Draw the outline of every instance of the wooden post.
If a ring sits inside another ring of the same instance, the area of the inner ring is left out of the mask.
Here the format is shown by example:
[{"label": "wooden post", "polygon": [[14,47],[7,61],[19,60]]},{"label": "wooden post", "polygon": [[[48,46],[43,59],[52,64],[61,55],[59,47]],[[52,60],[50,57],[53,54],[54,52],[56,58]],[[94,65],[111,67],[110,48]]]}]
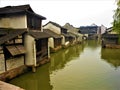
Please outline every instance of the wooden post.
[{"label": "wooden post", "polygon": [[32,66],[32,72],[36,72],[36,67],[34,66]]}]

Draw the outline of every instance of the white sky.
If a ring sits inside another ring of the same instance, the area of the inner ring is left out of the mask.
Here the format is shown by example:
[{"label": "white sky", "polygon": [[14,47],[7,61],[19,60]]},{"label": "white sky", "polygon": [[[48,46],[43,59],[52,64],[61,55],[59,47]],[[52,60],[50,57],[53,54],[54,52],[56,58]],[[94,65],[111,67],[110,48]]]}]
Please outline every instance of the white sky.
[{"label": "white sky", "polygon": [[47,18],[47,19],[43,21],[43,25],[49,21],[53,21],[63,26],[64,24],[68,22],[69,23],[76,27],[88,25],[90,25],[94,23],[97,25],[101,25],[102,24],[107,27],[111,27],[112,26],[113,18],[114,11],[116,8],[115,0],[0,0],[0,7],[2,7],[10,5],[15,5],[13,6],[19,5],[30,4],[31,8],[38,14],[43,16]]}]

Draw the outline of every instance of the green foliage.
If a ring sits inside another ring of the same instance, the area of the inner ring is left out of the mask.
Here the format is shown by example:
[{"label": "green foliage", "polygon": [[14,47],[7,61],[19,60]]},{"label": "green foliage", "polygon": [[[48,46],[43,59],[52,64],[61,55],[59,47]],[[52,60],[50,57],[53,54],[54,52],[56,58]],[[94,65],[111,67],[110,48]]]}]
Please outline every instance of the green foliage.
[{"label": "green foliage", "polygon": [[120,35],[120,0],[117,0],[117,10],[116,8],[115,13],[113,17],[114,21],[113,22],[113,30],[119,33]]}]

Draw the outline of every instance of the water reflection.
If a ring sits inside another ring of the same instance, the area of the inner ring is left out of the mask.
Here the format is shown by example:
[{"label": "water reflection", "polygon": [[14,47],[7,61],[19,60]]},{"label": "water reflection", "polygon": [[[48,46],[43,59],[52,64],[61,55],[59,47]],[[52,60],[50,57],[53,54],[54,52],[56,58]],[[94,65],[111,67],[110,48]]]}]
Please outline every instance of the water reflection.
[{"label": "water reflection", "polygon": [[58,70],[64,68],[67,62],[72,61],[70,60],[74,60],[74,58],[79,57],[79,56],[83,49],[81,45],[75,45],[77,46],[70,47],[67,49],[63,49],[56,53],[52,54],[51,55],[51,63],[47,63],[47,64],[42,66],[38,68],[37,67],[37,72],[35,73],[30,72],[26,73],[25,74],[18,77],[10,81],[10,83],[18,86],[25,89],[26,90],[52,90],[52,85],[50,83],[50,73],[52,73],[52,71]]},{"label": "water reflection", "polygon": [[113,66],[117,69],[120,65],[120,49],[112,49],[102,48],[101,51],[101,58],[103,59]]},{"label": "water reflection", "polygon": [[[101,49],[100,43],[96,41],[92,40],[94,41],[87,41],[82,43],[82,44],[70,47],[67,49],[63,49],[59,51],[56,53],[51,54],[51,62],[38,68],[36,73],[34,73],[30,72],[18,77],[11,81],[9,82],[11,83],[21,87],[27,90],[120,90],[120,66],[120,49]],[[112,66],[112,67],[110,66],[111,64]],[[114,69],[117,68],[117,70]]]},{"label": "water reflection", "polygon": [[85,49],[84,48],[82,45],[77,45],[75,46],[67,48],[69,49],[64,49],[56,53],[52,54],[51,55],[51,62],[50,69],[50,73],[52,73],[52,71],[56,71],[60,69],[63,69],[67,63],[71,61],[71,60],[75,60],[75,58],[79,57],[81,52]]},{"label": "water reflection", "polygon": [[52,90],[52,86],[50,84],[49,69],[48,70],[49,66],[49,63],[45,65],[38,68],[36,73],[34,73],[30,72],[16,78],[10,81],[10,83],[16,85],[25,89],[26,90]]},{"label": "water reflection", "polygon": [[86,47],[94,50],[100,46],[100,41],[94,40],[87,40],[89,41],[84,41],[82,44],[83,47]]},{"label": "water reflection", "polygon": [[[50,69],[51,73],[50,78],[51,85],[53,85],[53,89],[51,90],[119,90],[120,88],[119,84],[120,82],[119,75],[120,77],[120,69],[116,70],[108,64],[109,63],[104,62],[102,58],[100,57],[103,55],[100,55],[106,52],[102,51],[104,52],[101,52],[101,47],[99,42],[93,41],[86,41],[88,42],[84,42],[80,47],[78,56],[74,56],[75,52],[76,52],[75,49],[67,51],[67,55],[64,50],[62,56],[60,52],[59,53],[56,57],[53,56],[54,59],[51,59],[55,62],[53,63],[51,63]],[[57,64],[54,63],[57,62]],[[58,62],[59,59],[59,64]],[[106,60],[105,58],[104,60]],[[59,57],[61,58],[58,58]]]}]

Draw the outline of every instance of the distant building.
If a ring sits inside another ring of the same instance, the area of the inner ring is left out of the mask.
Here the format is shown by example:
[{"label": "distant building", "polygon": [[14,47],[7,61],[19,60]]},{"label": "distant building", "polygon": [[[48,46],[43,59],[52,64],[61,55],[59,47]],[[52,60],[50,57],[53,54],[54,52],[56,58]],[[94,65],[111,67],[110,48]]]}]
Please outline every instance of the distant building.
[{"label": "distant building", "polygon": [[97,34],[103,35],[102,34],[106,33],[107,28],[103,25],[99,26],[99,28]]},{"label": "distant building", "polygon": [[80,26],[79,33],[84,34],[88,34],[88,39],[95,39],[99,36],[97,35],[101,35],[105,33],[106,31],[106,27],[102,25],[100,26],[98,26],[94,24],[95,25],[87,26]]},{"label": "distant building", "polygon": [[98,26],[81,26],[79,32],[82,34],[97,34],[98,28],[99,30]]},{"label": "distant building", "polygon": [[73,37],[67,33],[67,29],[56,23],[51,21],[50,21],[42,27],[45,29],[48,29],[59,35],[61,35],[62,39],[62,44],[63,48],[70,46],[70,41],[68,40],[75,38]]},{"label": "distant building", "polygon": [[44,29],[42,30],[51,36],[48,41],[50,49],[50,52],[55,52],[61,49],[62,47],[62,39],[61,35],[58,34],[49,29]]},{"label": "distant building", "polygon": [[119,34],[117,32],[113,31],[113,28],[111,27],[106,29],[106,33],[102,34],[102,47],[113,48],[120,48],[119,41]]},{"label": "distant building", "polygon": [[113,27],[110,27],[106,29],[107,34],[108,33],[113,31]]},{"label": "distant building", "polygon": [[78,30],[80,30],[74,27],[72,26],[74,25],[69,25],[71,24],[67,23],[62,27],[67,28],[68,31],[67,32],[73,35],[75,38],[73,42],[74,43],[81,43],[82,41],[82,34],[78,33]]},{"label": "distant building", "polygon": [[111,34],[119,34],[117,32],[113,30],[113,27],[110,27],[106,29],[106,33]]}]

